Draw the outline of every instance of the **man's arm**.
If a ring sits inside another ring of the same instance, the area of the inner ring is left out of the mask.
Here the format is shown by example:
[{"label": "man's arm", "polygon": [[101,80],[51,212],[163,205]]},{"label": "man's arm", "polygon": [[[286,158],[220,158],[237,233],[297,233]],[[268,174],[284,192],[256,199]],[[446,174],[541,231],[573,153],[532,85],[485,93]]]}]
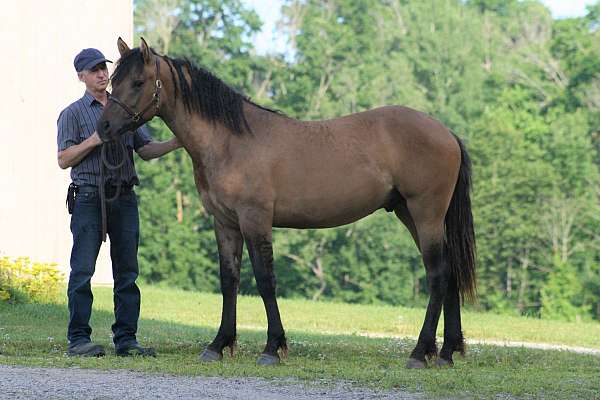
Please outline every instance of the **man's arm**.
[{"label": "man's arm", "polygon": [[63,169],[75,166],[81,162],[93,149],[101,143],[100,138],[96,132],[91,136],[85,140],[80,142],[79,136],[80,130],[80,125],[77,118],[72,109],[66,108],[59,116],[57,123],[57,128],[58,132],[57,139],[58,150],[57,159],[59,167]]},{"label": "man's arm", "polygon": [[177,138],[178,137],[174,137],[168,141],[162,142],[158,142],[152,141],[144,145],[137,150],[137,152],[142,159],[147,161],[148,160],[160,157],[182,146]]},{"label": "man's arm", "polygon": [[102,142],[96,131],[90,137],[79,144],[73,145],[63,150],[58,152],[58,165],[63,169],[75,166],[81,162],[94,148],[102,143]]}]

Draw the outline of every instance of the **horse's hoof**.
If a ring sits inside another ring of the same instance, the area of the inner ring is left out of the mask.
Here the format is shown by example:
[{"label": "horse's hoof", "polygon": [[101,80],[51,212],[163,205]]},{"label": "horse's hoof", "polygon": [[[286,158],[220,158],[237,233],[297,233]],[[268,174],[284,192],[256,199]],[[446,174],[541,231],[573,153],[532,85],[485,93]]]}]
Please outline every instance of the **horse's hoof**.
[{"label": "horse's hoof", "polygon": [[444,359],[442,358],[437,358],[436,362],[435,363],[436,367],[442,368],[447,367],[452,367],[453,365],[453,361]]},{"label": "horse's hoof", "polygon": [[201,362],[212,362],[221,361],[223,358],[222,354],[214,351],[207,348],[203,351],[199,357]]},{"label": "horse's hoof", "polygon": [[427,368],[427,366],[426,362],[412,358],[409,358],[409,359],[406,365],[406,368],[411,369],[422,369]]},{"label": "horse's hoof", "polygon": [[266,366],[277,365],[280,363],[280,359],[277,355],[275,356],[264,353],[262,354],[261,354],[257,361],[257,365]]}]

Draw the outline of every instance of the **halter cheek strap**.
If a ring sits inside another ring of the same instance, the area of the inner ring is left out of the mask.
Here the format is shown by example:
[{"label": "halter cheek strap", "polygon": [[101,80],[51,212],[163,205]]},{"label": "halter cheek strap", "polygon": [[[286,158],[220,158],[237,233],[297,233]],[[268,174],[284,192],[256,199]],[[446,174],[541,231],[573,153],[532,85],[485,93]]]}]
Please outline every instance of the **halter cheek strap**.
[{"label": "halter cheek strap", "polygon": [[121,107],[131,118],[133,124],[137,124],[140,120],[143,114],[144,114],[154,106],[155,112],[158,112],[160,105],[160,95],[162,87],[162,82],[160,79],[160,66],[159,59],[157,58],[155,59],[156,71],[155,90],[153,94],[152,98],[144,108],[140,111],[136,112],[120,100],[114,96],[109,95],[109,101],[112,101]]}]

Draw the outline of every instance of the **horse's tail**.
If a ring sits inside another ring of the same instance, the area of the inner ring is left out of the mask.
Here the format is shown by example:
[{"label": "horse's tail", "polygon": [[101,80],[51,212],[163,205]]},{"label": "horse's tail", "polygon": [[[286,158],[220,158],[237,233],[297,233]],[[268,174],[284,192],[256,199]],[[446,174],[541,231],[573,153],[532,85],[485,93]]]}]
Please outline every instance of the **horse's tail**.
[{"label": "horse's tail", "polygon": [[445,219],[445,253],[449,262],[451,271],[451,279],[455,280],[463,302],[466,299],[473,301],[476,296],[476,278],[475,267],[476,247],[470,198],[471,182],[471,162],[465,147],[459,138],[454,134],[461,151],[461,163],[458,178],[450,204]]}]

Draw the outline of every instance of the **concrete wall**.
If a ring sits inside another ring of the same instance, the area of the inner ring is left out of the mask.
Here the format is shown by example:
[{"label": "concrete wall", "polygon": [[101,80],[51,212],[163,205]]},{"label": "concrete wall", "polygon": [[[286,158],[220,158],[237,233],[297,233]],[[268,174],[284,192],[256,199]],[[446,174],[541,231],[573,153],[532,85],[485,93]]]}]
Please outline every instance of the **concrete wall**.
[{"label": "concrete wall", "polygon": [[[57,262],[63,271],[68,272],[72,239],[69,228],[70,217],[65,208],[66,191],[69,181],[69,172],[60,169],[57,164],[56,123],[60,110],[83,95],[85,87],[78,79],[72,63],[74,57],[82,48],[93,47],[100,49],[112,61],[118,60],[116,41],[120,35],[131,45],[133,32],[133,0],[104,0],[100,1],[80,0],[22,0],[3,2],[0,11],[0,76],[2,80],[0,84],[0,256],[28,256],[37,261]],[[102,246],[93,282],[98,283],[112,282],[108,242]]]}]

